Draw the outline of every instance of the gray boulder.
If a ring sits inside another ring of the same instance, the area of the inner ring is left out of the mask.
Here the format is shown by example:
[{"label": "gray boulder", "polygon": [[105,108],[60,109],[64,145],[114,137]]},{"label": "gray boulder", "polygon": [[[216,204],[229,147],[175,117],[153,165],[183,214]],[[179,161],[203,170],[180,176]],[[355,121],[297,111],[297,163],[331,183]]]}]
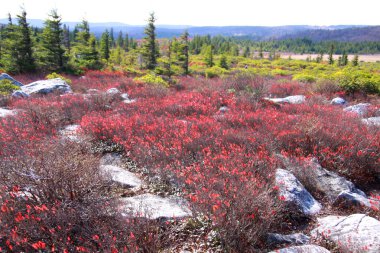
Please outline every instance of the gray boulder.
[{"label": "gray boulder", "polygon": [[380,116],[376,116],[378,117],[372,117],[364,119],[362,119],[362,122],[367,125],[372,126],[380,126]]},{"label": "gray boulder", "polygon": [[20,87],[24,85],[23,84],[19,82],[12,77],[6,73],[2,73],[0,76],[0,81],[3,80],[8,80],[12,82],[12,84]]},{"label": "gray boulder", "polygon": [[38,94],[43,95],[55,92],[62,93],[60,94],[67,93],[71,93],[72,91],[70,86],[63,80],[59,78],[54,79],[44,80],[37,81],[21,87],[21,90],[27,94],[30,95],[34,94]]},{"label": "gray boulder", "polygon": [[80,129],[80,125],[74,124],[76,125],[70,125],[66,126],[58,132],[64,138],[68,139],[72,141],[77,141],[79,142],[81,140],[78,135],[78,130]]},{"label": "gray boulder", "polygon": [[145,194],[136,196],[122,199],[119,201],[123,204],[120,209],[122,210],[122,215],[129,217],[142,217],[150,219],[161,219],[165,220],[172,219],[179,219],[192,216],[192,213],[188,206],[187,202],[180,198],[174,196],[165,198],[158,196],[150,194]]},{"label": "gray boulder", "polygon": [[[342,201],[342,198],[349,197],[348,201],[350,202],[353,198],[357,199],[351,203],[355,202],[360,203],[367,198],[366,194],[357,188],[355,186],[353,183],[343,177],[340,176],[335,173],[322,168],[320,164],[314,159],[304,162],[300,163],[292,162],[289,158],[282,157],[284,164],[286,169],[290,171],[302,182],[307,186],[309,191],[323,193],[331,203],[337,202],[338,196]],[[366,205],[366,203],[364,202],[361,204]]]},{"label": "gray boulder", "polygon": [[294,205],[303,213],[307,215],[312,215],[316,214],[320,211],[322,207],[320,203],[313,198],[313,197],[304,187],[292,173],[286,170],[281,169],[277,169],[276,174],[276,185],[279,186],[280,191],[279,192],[280,196],[283,196],[288,204]]},{"label": "gray boulder", "polygon": [[106,93],[106,94],[113,95],[117,95],[122,93],[116,88],[111,88],[107,90]]},{"label": "gray boulder", "polygon": [[301,104],[305,102],[306,101],[305,96],[301,95],[293,95],[295,96],[290,96],[283,98],[263,98],[274,103],[279,104]]},{"label": "gray boulder", "polygon": [[368,109],[370,106],[370,104],[368,103],[360,103],[355,105],[349,106],[343,109],[344,111],[349,112],[355,113],[360,116],[361,116],[365,115],[368,111]]},{"label": "gray boulder", "polygon": [[339,246],[340,252],[346,252],[359,253],[363,252],[370,253],[376,253],[380,252],[380,221],[377,220],[364,214],[354,214],[349,216],[328,216],[323,218],[319,218],[317,227],[311,233],[312,238],[318,240],[324,239],[332,242]]},{"label": "gray boulder", "polygon": [[346,100],[340,97],[335,97],[337,98],[332,99],[330,103],[333,105],[344,105],[348,102]]},{"label": "gray boulder", "polygon": [[100,168],[101,173],[105,176],[109,176],[113,182],[114,182],[121,185],[121,186],[133,188],[137,187],[141,187],[143,183],[142,182],[140,178],[139,178],[134,174],[118,166],[110,165],[101,165]]},{"label": "gray boulder", "polygon": [[16,111],[7,109],[1,108],[0,109],[0,117],[5,117],[10,116],[15,114],[15,112]]},{"label": "gray boulder", "polygon": [[306,244],[310,242],[310,237],[300,233],[291,234],[289,235],[285,235],[274,233],[269,233],[267,237],[267,242],[268,244],[273,246],[285,244],[301,245]]},{"label": "gray boulder", "polygon": [[268,252],[271,253],[330,253],[330,251],[325,248],[315,245],[304,245],[302,246],[297,246],[280,249],[277,249],[279,250]]},{"label": "gray boulder", "polygon": [[21,90],[17,90],[13,92],[12,95],[13,98],[28,98],[29,96],[29,95]]}]

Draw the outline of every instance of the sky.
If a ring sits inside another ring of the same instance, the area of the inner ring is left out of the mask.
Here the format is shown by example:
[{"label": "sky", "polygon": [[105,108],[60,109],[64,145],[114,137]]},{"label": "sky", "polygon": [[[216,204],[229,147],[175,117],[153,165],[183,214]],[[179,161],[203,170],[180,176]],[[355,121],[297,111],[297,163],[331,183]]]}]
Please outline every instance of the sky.
[{"label": "sky", "polygon": [[306,25],[316,25],[320,26],[331,25],[380,25],[380,0],[362,0],[358,1],[350,0],[230,0],[113,0],[0,0],[0,18],[6,18],[8,12],[14,16],[20,12],[20,7],[24,6],[28,14],[27,18],[40,19],[46,19],[50,9],[57,9],[64,21],[78,21],[85,19],[91,22],[120,22],[133,25],[145,25],[150,12],[155,12],[157,20],[156,24],[176,25],[211,26],[241,25],[254,26]]}]

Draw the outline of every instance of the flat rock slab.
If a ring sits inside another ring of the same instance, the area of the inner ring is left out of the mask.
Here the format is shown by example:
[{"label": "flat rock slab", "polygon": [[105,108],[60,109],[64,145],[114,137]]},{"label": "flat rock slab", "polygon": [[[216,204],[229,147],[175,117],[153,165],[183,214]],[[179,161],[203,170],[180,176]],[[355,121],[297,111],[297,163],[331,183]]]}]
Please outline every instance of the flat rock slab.
[{"label": "flat rock slab", "polygon": [[301,95],[297,95],[293,96],[289,96],[284,98],[263,98],[274,103],[279,104],[301,104],[305,102],[306,101],[305,96]]},{"label": "flat rock slab", "polygon": [[334,243],[337,244],[342,252],[363,253],[361,252],[372,253],[380,253],[380,221],[377,220],[364,214],[354,214],[349,216],[329,216],[318,219],[318,227],[311,232],[312,238],[319,239],[325,239]]},{"label": "flat rock slab", "polygon": [[102,174],[106,176],[110,176],[111,180],[123,186],[133,188],[137,187],[141,187],[143,184],[142,180],[139,178],[134,174],[118,166],[110,165],[101,165],[100,168]]},{"label": "flat rock slab", "polygon": [[23,84],[16,80],[12,77],[6,73],[2,73],[1,75],[0,73],[0,80],[9,80],[12,84],[20,87],[24,85]]},{"label": "flat rock slab", "polygon": [[78,133],[77,133],[80,128],[80,125],[73,124],[75,125],[69,125],[65,127],[61,130],[59,132],[62,137],[63,135],[63,137],[73,141],[78,141],[81,139],[78,137]]},{"label": "flat rock slab", "polygon": [[122,161],[122,155],[118,153],[106,153],[100,160],[100,165],[107,165],[122,166],[123,162]]},{"label": "flat rock slab", "polygon": [[142,217],[150,219],[172,219],[183,218],[192,216],[192,212],[190,210],[187,206],[187,202],[179,197],[170,197],[164,198],[150,193],[121,199],[122,204],[123,202],[122,210],[122,214],[126,216],[138,217]]},{"label": "flat rock slab", "polygon": [[306,244],[310,242],[310,237],[300,233],[298,233],[286,235],[274,233],[269,233],[267,237],[267,241],[269,245],[279,245],[286,244],[301,245]]},{"label": "flat rock slab", "polygon": [[330,253],[330,251],[322,247],[315,245],[304,245],[302,246],[296,246],[287,248],[279,249],[274,251],[268,252],[271,253]]},{"label": "flat rock slab", "polygon": [[277,169],[276,174],[276,184],[280,190],[279,194],[285,198],[285,202],[294,205],[303,213],[307,215],[312,215],[316,214],[320,211],[322,207],[320,203],[314,199],[312,195],[308,192],[295,176],[290,172],[286,170],[281,169]]},{"label": "flat rock slab", "polygon": [[370,125],[375,126],[380,126],[380,116],[378,117],[372,117],[364,119],[362,119],[362,122],[367,125],[372,126]]},{"label": "flat rock slab", "polygon": [[37,81],[21,87],[21,90],[27,94],[30,95],[34,94],[38,94],[43,95],[55,92],[61,93],[71,93],[72,91],[70,86],[63,80],[59,78],[54,79],[44,80]]},{"label": "flat rock slab", "polygon": [[367,103],[360,103],[355,105],[349,106],[343,109],[344,111],[349,112],[355,113],[361,116],[367,113],[369,108],[371,104]]},{"label": "flat rock slab", "polygon": [[8,116],[15,115],[15,111],[13,110],[3,109],[5,108],[0,108],[0,117],[4,117]]}]

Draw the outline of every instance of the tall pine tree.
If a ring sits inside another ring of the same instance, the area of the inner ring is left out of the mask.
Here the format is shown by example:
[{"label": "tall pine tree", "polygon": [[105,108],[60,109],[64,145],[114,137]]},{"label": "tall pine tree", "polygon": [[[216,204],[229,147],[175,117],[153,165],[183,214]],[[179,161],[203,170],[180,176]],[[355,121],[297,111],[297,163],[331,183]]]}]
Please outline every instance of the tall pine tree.
[{"label": "tall pine tree", "polygon": [[156,18],[155,19],[154,13],[151,13],[149,18],[148,20],[148,24],[144,31],[146,36],[144,37],[144,41],[142,47],[142,54],[144,62],[145,65],[147,69],[153,69],[156,67],[157,63],[157,59],[159,56],[159,51],[158,44],[156,40],[155,24]]},{"label": "tall pine tree", "polygon": [[21,15],[18,15],[18,28],[17,26],[18,39],[16,43],[16,48],[18,55],[17,62],[18,68],[20,73],[32,71],[36,69],[35,60],[33,56],[33,45],[31,37],[31,31],[28,23],[26,17],[27,13],[23,8]]},{"label": "tall pine tree", "polygon": [[41,62],[44,68],[51,71],[59,71],[63,70],[67,62],[67,58],[65,56],[65,50],[63,46],[63,30],[61,26],[61,17],[58,15],[57,10],[52,10],[50,14],[49,13],[49,18],[45,22],[45,26],[43,30],[41,44],[42,42]]},{"label": "tall pine tree", "polygon": [[110,57],[110,36],[108,30],[107,30],[102,34],[100,42],[100,49],[101,57],[106,60],[107,60],[107,62]]}]

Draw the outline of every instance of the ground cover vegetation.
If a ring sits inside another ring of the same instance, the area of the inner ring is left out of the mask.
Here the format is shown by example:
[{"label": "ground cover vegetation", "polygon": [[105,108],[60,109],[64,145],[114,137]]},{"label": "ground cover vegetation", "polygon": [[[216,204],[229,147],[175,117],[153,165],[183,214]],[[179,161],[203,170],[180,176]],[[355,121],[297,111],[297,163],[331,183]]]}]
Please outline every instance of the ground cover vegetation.
[{"label": "ground cover vegetation", "polygon": [[[115,40],[112,32],[106,31],[99,40],[90,33],[88,24],[85,20],[72,31],[60,26],[60,16],[53,10],[42,31],[28,27],[24,10],[15,25],[9,18],[9,24],[2,28],[1,39],[0,67],[13,74],[18,81],[26,83],[43,78],[66,78],[74,93],[33,96],[27,99],[17,99],[10,96],[11,92],[20,88],[6,81],[1,81],[2,106],[17,111],[16,115],[0,118],[0,252],[164,252],[183,242],[192,243],[189,235],[200,233],[195,242],[211,252],[266,252],[271,249],[266,240],[268,232],[293,232],[301,220],[313,220],[288,211],[275,179],[276,169],[283,165],[283,156],[301,161],[314,158],[325,168],[347,178],[376,198],[378,193],[371,186],[379,184],[380,166],[380,130],[378,126],[363,124],[362,119],[378,116],[380,107],[380,64],[346,60],[346,52],[338,61],[322,57],[306,61],[278,58],[278,51],[265,49],[268,44],[241,44],[227,38],[209,36],[190,38],[186,30],[181,37],[157,41],[155,37],[154,14],[150,15],[144,41],[136,41],[121,34]],[[99,158],[107,152],[118,152],[135,165],[144,178],[158,178],[170,193],[185,198],[194,215],[183,220],[162,221],[121,215],[120,210],[120,196],[99,171]],[[372,103],[363,115],[343,111],[341,107],[329,103],[337,96],[353,101]],[[59,133],[66,125],[80,125],[78,133],[83,140],[63,140]],[[264,98],[283,98],[292,95],[305,95],[306,102],[298,104],[279,104]],[[127,93],[130,100],[127,104],[120,95],[107,92],[114,87],[123,94]],[[328,43],[326,56],[335,52],[337,44]],[[374,217],[379,217],[378,208],[366,209]],[[173,233],[181,226],[185,226],[185,233]],[[263,51],[270,52],[268,58],[264,58]],[[331,213],[337,213],[340,208],[332,209]]]}]

